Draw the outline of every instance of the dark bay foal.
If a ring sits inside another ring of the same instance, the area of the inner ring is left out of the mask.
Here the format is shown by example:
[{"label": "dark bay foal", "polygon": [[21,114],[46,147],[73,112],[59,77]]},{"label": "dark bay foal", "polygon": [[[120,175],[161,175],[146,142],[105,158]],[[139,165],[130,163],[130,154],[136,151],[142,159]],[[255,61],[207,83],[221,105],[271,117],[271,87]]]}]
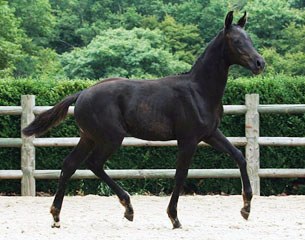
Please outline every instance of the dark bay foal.
[{"label": "dark bay foal", "polygon": [[147,140],[178,140],[178,153],[174,189],[167,210],[168,215],[175,229],[181,227],[177,214],[177,205],[180,191],[187,176],[191,160],[200,141],[204,141],[219,151],[229,154],[236,162],[240,169],[243,188],[243,197],[244,205],[240,212],[245,219],[249,217],[252,191],[247,172],[245,159],[242,153],[228,141],[218,128],[223,111],[222,100],[227,80],[229,67],[234,64],[241,65],[249,69],[255,74],[261,73],[265,64],[264,59],[257,53],[244,29],[246,21],[246,12],[237,24],[232,24],[233,18],[233,12],[229,12],[226,17],[224,27],[210,43],[204,52],[197,60],[190,71],[184,74],[162,78],[157,80],[129,80],[120,78],[108,79],[78,93],[67,97],[52,108],[38,116],[23,132],[26,136],[42,134],[65,118],[69,106],[75,102],[75,119],[80,129],[81,137],[77,145],[64,161],[59,181],[59,186],[51,210],[54,220],[54,227],[59,227],[59,217],[67,182],[79,166],[81,162],[85,161],[88,167],[116,193],[125,209],[125,217],[132,222],[134,214],[129,195],[108,176],[103,169],[103,165],[110,155],[120,147],[124,137],[128,135]]}]

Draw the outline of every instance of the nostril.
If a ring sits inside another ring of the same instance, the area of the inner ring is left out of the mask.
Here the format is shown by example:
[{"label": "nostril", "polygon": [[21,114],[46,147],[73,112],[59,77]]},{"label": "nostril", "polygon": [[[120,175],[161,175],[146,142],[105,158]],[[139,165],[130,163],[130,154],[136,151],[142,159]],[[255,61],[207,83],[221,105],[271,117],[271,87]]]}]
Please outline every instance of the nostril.
[{"label": "nostril", "polygon": [[257,60],[256,64],[258,68],[261,68],[262,67],[262,63],[258,60]]}]

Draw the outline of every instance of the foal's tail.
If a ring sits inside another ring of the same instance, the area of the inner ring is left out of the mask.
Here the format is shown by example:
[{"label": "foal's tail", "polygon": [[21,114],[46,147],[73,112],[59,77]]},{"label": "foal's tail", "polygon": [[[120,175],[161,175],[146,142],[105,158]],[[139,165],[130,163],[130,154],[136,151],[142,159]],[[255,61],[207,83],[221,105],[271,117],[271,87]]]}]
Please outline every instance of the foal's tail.
[{"label": "foal's tail", "polygon": [[40,135],[44,133],[50,129],[51,127],[55,126],[61,122],[63,120],[64,120],[67,114],[69,106],[75,102],[79,96],[81,92],[69,96],[64,99],[60,102],[58,103],[52,108],[42,113],[35,118],[35,120],[22,130],[23,134],[27,136],[36,135]]}]

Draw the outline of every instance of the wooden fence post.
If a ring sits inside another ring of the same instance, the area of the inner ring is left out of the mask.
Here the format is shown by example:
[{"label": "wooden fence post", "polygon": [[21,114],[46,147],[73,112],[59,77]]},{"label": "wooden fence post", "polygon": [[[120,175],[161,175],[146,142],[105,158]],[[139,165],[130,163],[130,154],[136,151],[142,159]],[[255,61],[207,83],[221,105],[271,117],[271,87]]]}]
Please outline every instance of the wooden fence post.
[{"label": "wooden fence post", "polygon": [[247,110],[245,118],[245,133],[247,141],[245,152],[247,163],[247,168],[251,184],[253,190],[253,194],[260,195],[260,179],[258,174],[260,166],[260,159],[259,161],[260,156],[258,138],[259,140],[259,115],[258,111],[259,99],[259,94],[246,94],[246,104]]},{"label": "wooden fence post", "polygon": [[[34,137],[26,137],[21,133],[22,144],[21,149],[21,168],[23,175],[21,181],[21,196],[36,196],[36,188],[34,175],[35,167],[35,148],[33,142]],[[21,130],[25,127],[31,122],[33,121],[35,117],[33,111],[35,104],[35,95],[22,95],[21,98],[22,113],[21,118]]]}]

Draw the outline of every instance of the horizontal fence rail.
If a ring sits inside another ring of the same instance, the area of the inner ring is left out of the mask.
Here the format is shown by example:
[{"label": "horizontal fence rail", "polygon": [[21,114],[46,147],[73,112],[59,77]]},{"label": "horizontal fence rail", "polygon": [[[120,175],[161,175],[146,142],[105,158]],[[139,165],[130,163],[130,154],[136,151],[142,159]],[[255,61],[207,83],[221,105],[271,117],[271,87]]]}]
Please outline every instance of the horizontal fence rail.
[{"label": "horizontal fence rail", "polygon": [[[260,195],[260,178],[293,178],[298,177],[305,178],[305,169],[260,169],[259,146],[305,146],[305,137],[263,137],[259,136],[259,113],[294,114],[305,113],[305,104],[259,104],[259,98],[258,94],[246,94],[246,105],[228,105],[224,106],[224,114],[245,115],[245,137],[228,137],[228,139],[234,146],[245,146],[246,157],[248,164],[248,171],[254,194]],[[0,179],[21,179],[21,191],[22,195],[26,195],[35,196],[36,192],[35,179],[58,179],[60,175],[60,170],[39,170],[35,169],[35,147],[71,147],[76,145],[79,141],[79,137],[42,138],[26,137],[21,134],[21,138],[0,138],[0,147],[12,147],[21,148],[21,170],[0,170]],[[33,120],[35,115],[39,114],[53,107],[51,106],[35,106],[35,96],[29,95],[21,97],[21,106],[0,106],[0,115],[21,115],[21,128],[25,127]],[[137,179],[156,178],[173,178],[175,174],[175,169],[132,169],[112,170],[105,170],[109,176],[115,179],[126,179],[133,178]],[[239,169],[189,169],[188,178],[239,178],[240,174]],[[134,146],[138,147],[149,146],[159,147],[164,146],[176,146],[178,141],[148,141],[126,136],[121,146]],[[71,178],[78,179],[93,179],[97,178],[90,170],[77,170]],[[70,107],[68,112],[71,116],[74,111],[74,107]],[[198,146],[208,146],[206,143],[202,142]]]},{"label": "horizontal fence rail", "polygon": [[[136,179],[169,178],[173,178],[175,174],[175,169],[138,169],[140,170],[132,169],[123,169],[119,170],[104,170],[111,178],[118,179]],[[190,169],[187,177],[190,178],[238,178],[240,177],[240,173],[239,169]],[[259,177],[266,178],[294,178],[301,177],[305,178],[305,169],[260,169],[258,172]],[[59,170],[35,170],[34,175],[35,179],[58,179],[60,175],[61,171]],[[23,175],[22,170],[0,170],[1,179],[21,179]],[[77,170],[71,179],[97,179],[96,175],[95,175],[89,170]]]},{"label": "horizontal fence rail", "polygon": [[[305,137],[259,137],[258,141],[259,145],[264,146],[305,146]],[[54,147],[58,146],[65,147],[71,147],[75,146],[78,142],[80,138],[76,137],[61,137],[57,138],[36,138],[32,141],[35,147]],[[126,137],[123,141],[122,146],[135,146],[139,147],[144,146],[154,146],[152,147],[161,146],[176,146],[178,141],[148,141],[135,138],[131,137]],[[18,138],[0,138],[0,147],[15,147],[20,148],[22,145],[22,139]],[[238,146],[245,146],[247,143],[247,137],[226,137],[233,145]],[[203,142],[199,142],[198,146],[207,146],[209,145]]]}]

